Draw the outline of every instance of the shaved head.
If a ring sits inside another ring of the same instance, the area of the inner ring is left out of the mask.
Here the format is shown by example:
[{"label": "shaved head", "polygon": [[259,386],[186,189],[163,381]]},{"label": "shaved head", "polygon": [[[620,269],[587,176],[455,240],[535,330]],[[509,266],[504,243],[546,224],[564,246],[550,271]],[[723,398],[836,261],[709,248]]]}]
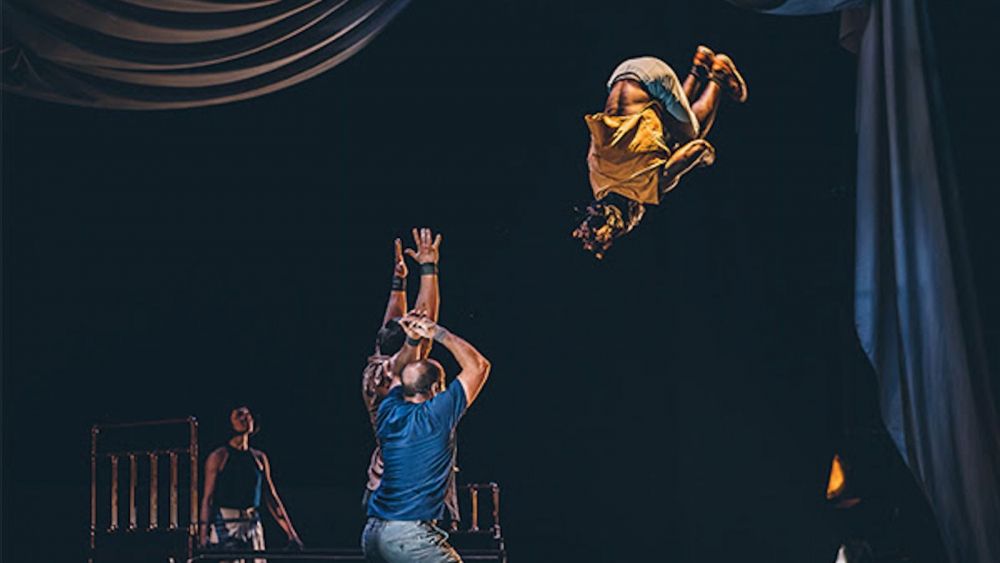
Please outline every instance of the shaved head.
[{"label": "shaved head", "polygon": [[443,374],[443,368],[439,362],[431,359],[425,359],[409,363],[403,369],[400,375],[404,397],[414,397],[420,395],[430,397],[434,388],[434,384],[439,381]]}]

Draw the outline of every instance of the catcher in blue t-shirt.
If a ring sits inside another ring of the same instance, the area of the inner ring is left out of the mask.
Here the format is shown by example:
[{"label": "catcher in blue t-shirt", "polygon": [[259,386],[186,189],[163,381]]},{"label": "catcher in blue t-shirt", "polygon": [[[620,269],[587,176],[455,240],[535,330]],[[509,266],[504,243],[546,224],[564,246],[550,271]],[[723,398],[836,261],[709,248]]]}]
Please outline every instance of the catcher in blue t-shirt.
[{"label": "catcher in blue t-shirt", "polygon": [[433,339],[449,350],[460,365],[461,371],[444,391],[435,393],[435,384],[444,373],[441,364],[431,358],[408,363],[393,379],[389,391],[378,407],[376,422],[376,433],[382,453],[384,468],[381,485],[371,496],[368,505],[368,521],[362,536],[362,545],[367,561],[379,563],[416,563],[461,562],[460,556],[447,542],[447,534],[435,526],[435,521],[443,516],[445,494],[454,477],[455,429],[466,409],[477,397],[490,371],[490,362],[470,344],[424,316],[417,310],[401,318],[400,323],[410,340]]}]

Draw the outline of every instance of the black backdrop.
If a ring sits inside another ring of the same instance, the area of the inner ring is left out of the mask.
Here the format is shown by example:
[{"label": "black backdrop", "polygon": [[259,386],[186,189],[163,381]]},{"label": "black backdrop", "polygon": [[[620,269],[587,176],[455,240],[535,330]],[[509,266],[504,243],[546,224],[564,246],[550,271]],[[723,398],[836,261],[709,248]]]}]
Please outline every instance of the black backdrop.
[{"label": "black backdrop", "polygon": [[[653,560],[831,561],[837,537],[822,495],[830,457],[841,438],[840,379],[865,368],[852,334],[854,60],[836,46],[837,18],[779,18],[749,14],[723,2],[472,6],[469,2],[414,3],[365,52],[304,85],[253,101],[193,111],[138,113],[83,110],[4,96],[4,556],[12,562],[83,556],[86,535],[87,431],[92,422],[195,414],[201,419],[205,445],[222,439],[228,408],[243,401],[259,412],[265,427],[255,443],[268,451],[290,513],[307,545],[355,545],[361,523],[357,508],[371,437],[359,396],[359,373],[381,315],[391,268],[391,239],[425,223],[442,231],[442,322],[478,345],[494,362],[493,378],[459,429],[462,481],[499,480],[504,490],[505,534],[515,561],[569,560],[620,561],[641,553]],[[720,155],[715,169],[696,172],[600,264],[569,239],[576,205],[587,200],[584,113],[601,108],[605,76],[621,58],[656,53],[682,70],[699,41],[731,54],[750,80],[750,100],[744,107],[725,106],[712,137]],[[954,117],[968,191],[973,258],[982,288],[998,281],[990,208],[988,148],[973,126],[996,117],[975,111],[989,91],[963,85],[969,74],[952,70]],[[955,18],[945,48],[967,70],[984,61],[982,45],[956,31],[986,27]],[[997,342],[996,316],[985,315],[988,343]],[[996,300],[983,290],[985,312],[996,311]]]}]

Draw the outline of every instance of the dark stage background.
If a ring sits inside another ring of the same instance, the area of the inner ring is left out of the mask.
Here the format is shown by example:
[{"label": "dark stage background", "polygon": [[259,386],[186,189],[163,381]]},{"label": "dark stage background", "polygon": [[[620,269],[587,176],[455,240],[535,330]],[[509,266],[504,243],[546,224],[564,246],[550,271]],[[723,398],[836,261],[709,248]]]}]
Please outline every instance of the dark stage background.
[{"label": "dark stage background", "polygon": [[[844,414],[874,420],[874,387],[852,329],[855,59],[837,46],[838,18],[766,18],[717,2],[687,2],[527,4],[416,2],[374,43],[345,64],[305,84],[254,101],[192,111],[137,113],[73,109],[7,96],[3,98],[4,340],[3,417],[4,561],[82,560],[87,543],[88,430],[92,423],[195,414],[201,421],[204,449],[223,440],[229,408],[244,401],[260,414],[264,430],[253,442],[269,452],[280,491],[306,544],[313,546],[356,546],[362,520],[358,503],[372,439],[359,394],[359,375],[383,310],[392,268],[391,240],[425,224],[442,231],[442,323],[476,344],[494,363],[491,381],[460,427],[460,480],[501,483],[505,532],[513,561],[624,561],[633,555],[656,561],[831,561],[837,544],[836,518],[823,497],[830,457],[842,442]],[[711,138],[719,153],[715,168],[695,172],[602,262],[595,262],[569,237],[577,206],[587,201],[585,114],[602,108],[606,75],[626,56],[655,53],[683,73],[697,43],[731,54],[751,83],[746,106],[725,105]],[[944,69],[991,361],[997,366],[997,226],[993,206],[996,116],[982,110],[993,98],[981,70],[996,42],[985,34],[989,20],[941,19]],[[911,479],[899,466],[893,480]]]}]

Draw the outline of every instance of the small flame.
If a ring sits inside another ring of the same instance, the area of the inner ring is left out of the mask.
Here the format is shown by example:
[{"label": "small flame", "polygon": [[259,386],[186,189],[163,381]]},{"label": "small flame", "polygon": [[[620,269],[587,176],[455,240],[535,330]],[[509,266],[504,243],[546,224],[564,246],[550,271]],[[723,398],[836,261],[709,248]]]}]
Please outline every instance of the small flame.
[{"label": "small flame", "polygon": [[842,492],[845,485],[845,476],[839,455],[835,454],[832,463],[826,494],[827,499],[832,499],[836,497]]}]

